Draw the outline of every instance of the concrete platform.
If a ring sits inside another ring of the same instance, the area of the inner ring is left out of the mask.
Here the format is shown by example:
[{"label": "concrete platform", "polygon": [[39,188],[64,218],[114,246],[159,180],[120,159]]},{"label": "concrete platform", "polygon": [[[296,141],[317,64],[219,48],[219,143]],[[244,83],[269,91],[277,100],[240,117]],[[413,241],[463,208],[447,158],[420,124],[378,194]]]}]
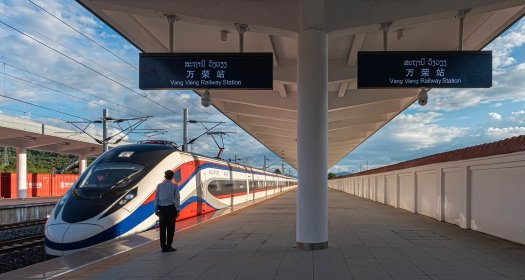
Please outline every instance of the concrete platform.
[{"label": "concrete platform", "polygon": [[33,197],[35,198],[15,199],[0,199],[0,209],[14,208],[19,207],[24,207],[28,205],[45,205],[52,204],[52,205],[56,204],[58,200],[62,197]]},{"label": "concrete platform", "polygon": [[41,198],[13,199],[0,199],[0,222],[3,224],[7,224],[23,222],[31,220],[46,219],[51,212],[57,202],[62,197],[45,197]]},{"label": "concrete platform", "polygon": [[[329,190],[329,249],[315,251],[300,251],[295,248],[295,191],[290,192],[178,233],[174,244],[178,251],[170,253],[162,253],[156,241],[56,277],[63,279],[240,279],[525,279],[525,246],[480,233],[461,229],[456,226],[333,190]],[[15,271],[7,275],[0,275],[10,277],[17,275]]]}]

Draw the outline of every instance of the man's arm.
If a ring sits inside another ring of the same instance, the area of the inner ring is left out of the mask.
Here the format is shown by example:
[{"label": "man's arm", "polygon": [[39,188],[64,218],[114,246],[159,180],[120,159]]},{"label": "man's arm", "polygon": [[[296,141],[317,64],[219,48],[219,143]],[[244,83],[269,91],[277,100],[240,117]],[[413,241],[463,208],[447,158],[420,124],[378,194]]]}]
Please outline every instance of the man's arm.
[{"label": "man's arm", "polygon": [[155,204],[155,214],[158,215],[158,211],[159,211],[158,207],[159,193],[158,188],[159,190],[158,185],[155,192],[154,206]]},{"label": "man's arm", "polygon": [[175,205],[177,209],[177,211],[180,211],[180,193],[178,187],[178,185],[176,184],[174,184],[175,188],[174,189],[174,193]]}]

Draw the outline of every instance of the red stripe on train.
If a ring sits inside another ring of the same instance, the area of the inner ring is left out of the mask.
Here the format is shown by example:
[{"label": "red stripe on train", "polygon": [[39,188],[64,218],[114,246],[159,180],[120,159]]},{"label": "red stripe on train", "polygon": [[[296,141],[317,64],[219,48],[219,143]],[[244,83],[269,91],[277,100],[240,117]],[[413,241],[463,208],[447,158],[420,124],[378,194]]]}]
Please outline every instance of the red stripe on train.
[{"label": "red stripe on train", "polygon": [[215,211],[216,209],[210,206],[203,202],[192,202],[184,207],[180,212],[178,217],[177,220],[178,221],[190,218],[207,213]]}]

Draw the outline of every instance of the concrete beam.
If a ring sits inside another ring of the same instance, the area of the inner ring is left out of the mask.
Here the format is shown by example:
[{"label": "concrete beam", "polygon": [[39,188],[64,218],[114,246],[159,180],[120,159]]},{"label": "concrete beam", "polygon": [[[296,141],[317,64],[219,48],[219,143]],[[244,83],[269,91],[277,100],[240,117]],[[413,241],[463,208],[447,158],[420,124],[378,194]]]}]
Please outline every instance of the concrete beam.
[{"label": "concrete beam", "polygon": [[297,134],[296,131],[292,130],[288,130],[258,126],[253,126],[251,132],[255,133],[256,134],[261,134],[272,135],[283,136],[291,138],[297,138]]},{"label": "concrete beam", "polygon": [[296,101],[295,94],[286,96],[289,98],[282,98],[278,91],[256,90],[215,90],[210,92],[210,95],[213,101],[219,100],[221,101],[267,108],[278,108],[278,109],[294,111],[296,110]]},{"label": "concrete beam", "polygon": [[360,117],[330,121],[329,124],[329,130],[332,130],[344,128],[362,124],[381,124],[387,121],[389,119],[388,118],[387,114],[377,114],[373,115],[369,115]]},{"label": "concrete beam", "polygon": [[265,53],[266,52],[271,52],[273,55],[273,66],[276,67],[279,65],[278,58],[277,58],[272,37],[272,35],[266,34],[258,34],[262,47]]},{"label": "concrete beam", "polygon": [[371,132],[371,133],[375,132],[377,128],[375,124],[361,124],[363,125],[358,125],[347,128],[334,130],[329,130],[328,133],[328,138],[333,137],[346,136],[364,132]]},{"label": "concrete beam", "polygon": [[290,121],[296,121],[296,113],[292,111],[267,108],[258,107],[254,106],[240,104],[228,103],[227,102],[222,105],[222,111],[229,114],[233,114],[245,116],[256,117],[268,119]]},{"label": "concrete beam", "polygon": [[401,109],[400,102],[392,102],[381,102],[368,106],[362,106],[350,107],[342,109],[336,110],[329,110],[329,120],[333,121],[352,118],[364,116],[373,114],[396,113]]},{"label": "concrete beam", "polygon": [[366,33],[364,33],[354,34],[352,44],[348,55],[347,64],[349,66],[355,66],[357,63],[357,55],[359,50],[361,50],[364,40],[366,36]]},{"label": "concrete beam", "polygon": [[351,107],[362,106],[375,106],[375,103],[394,102],[399,103],[399,100],[405,98],[412,98],[418,94],[419,90],[412,89],[406,90],[401,91],[401,90],[364,90],[362,89],[353,91],[351,95],[349,95],[344,98],[338,98],[338,92],[328,92],[329,97],[328,104],[329,111],[332,111]]},{"label": "concrete beam", "polygon": [[260,126],[276,128],[283,129],[292,130],[296,131],[296,125],[297,125],[295,121],[282,121],[268,120],[263,118],[259,118],[246,116],[238,116],[237,119],[238,122],[248,126],[250,127],[255,126]]}]

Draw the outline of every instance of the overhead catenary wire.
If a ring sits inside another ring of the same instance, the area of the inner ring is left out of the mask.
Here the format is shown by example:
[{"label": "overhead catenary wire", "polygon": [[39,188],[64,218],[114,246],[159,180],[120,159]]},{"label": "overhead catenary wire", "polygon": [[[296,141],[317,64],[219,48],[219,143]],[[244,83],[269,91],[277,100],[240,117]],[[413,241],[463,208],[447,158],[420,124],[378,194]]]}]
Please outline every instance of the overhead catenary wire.
[{"label": "overhead catenary wire", "polygon": [[181,114],[149,98],[144,94],[142,94],[127,86],[121,83],[99,71],[91,67],[60,51],[50,46],[43,42],[24,32],[8,24],[1,20],[0,19],[0,23],[27,37],[36,42],[50,49],[75,62],[96,73],[113,82],[134,93],[138,95],[151,101],[152,102],[178,116],[182,117]]},{"label": "overhead catenary wire", "polygon": [[63,121],[67,121],[67,120],[56,117],[48,116],[49,115],[44,115],[32,112],[29,112],[12,108],[0,106],[0,109],[8,110],[25,114],[29,113],[32,115],[34,115],[50,119],[53,119]]},{"label": "overhead catenary wire", "polygon": [[[26,69],[21,68],[9,63],[3,62],[4,66],[7,65],[13,68],[37,77],[65,87],[88,95],[93,97],[115,105],[135,112],[141,115],[133,115],[136,117],[147,115],[146,113],[140,111],[130,107],[110,100],[105,98],[71,86],[48,78],[30,71]],[[175,127],[172,125],[159,123],[148,119],[148,122],[165,127]],[[123,113],[129,113],[107,106],[97,103],[98,106],[105,107]],[[41,86],[39,83],[31,82],[30,83]],[[50,89],[54,91],[59,91],[54,89]],[[42,87],[49,88],[44,86]],[[5,80],[5,75],[4,78]],[[89,101],[92,102],[94,101]]]},{"label": "overhead catenary wire", "polygon": [[[50,37],[43,34],[37,30],[25,24],[23,24],[18,21],[12,19],[10,20],[28,29],[42,37],[50,41],[66,50],[67,50],[82,58],[103,69],[114,75],[118,76],[120,79],[125,80],[131,83],[132,81],[126,77],[123,76],[119,74],[105,66],[97,62],[90,58],[85,56],[77,51],[66,46],[57,41]],[[11,18],[5,12],[1,11],[0,12],[0,13],[4,15],[9,18]]]},{"label": "overhead catenary wire", "polygon": [[3,75],[15,80],[21,81],[35,86],[41,87],[46,89],[57,93],[61,95],[68,96],[75,99],[81,100],[88,103],[89,104],[96,104],[94,105],[105,107],[118,111],[120,110],[107,106],[103,106],[95,101],[86,99],[70,94],[60,91],[44,85],[34,82],[26,80],[22,78],[18,77],[8,74],[3,74]]},{"label": "overhead catenary wire", "polygon": [[[129,110],[134,111],[143,115],[146,115],[146,113],[137,110],[122,104],[118,103],[97,95],[95,94],[90,93],[84,90],[79,89],[58,81],[54,80],[48,78],[30,71],[6,62],[3,62],[4,64],[16,69],[32,75],[37,77],[57,84],[68,88],[82,93],[86,94],[117,106],[125,108]],[[117,109],[113,109],[122,113],[128,113]]]},{"label": "overhead catenary wire", "polygon": [[[138,68],[125,60],[100,44],[94,40],[84,34],[80,31],[61,19],[57,17],[42,7],[30,0],[27,0],[30,2],[34,5],[41,9],[45,12],[61,22],[62,23],[78,33],[98,46],[109,52],[111,54],[118,58],[118,59],[131,66],[138,72]],[[187,102],[191,104],[196,108],[218,120],[220,119],[216,117],[217,116],[214,116],[206,110],[202,108],[197,104],[196,104],[185,97],[181,94],[180,94],[176,92],[174,93],[181,97]],[[51,39],[49,39],[56,43],[62,46],[61,44]],[[49,38],[43,35],[41,35],[47,38]],[[115,73],[110,70],[110,72]]]},{"label": "overhead catenary wire", "polygon": [[[58,20],[62,23],[67,26],[81,35],[110,53],[122,61],[129,65],[132,65],[126,61],[122,58],[92,39],[87,36],[69,24],[59,18],[55,16],[45,9],[32,1],[28,0],[30,2],[34,5],[41,9]],[[218,118],[185,97],[182,94],[174,93],[181,97],[196,108],[216,119],[219,120]],[[64,46],[50,38],[36,31],[37,33],[63,47],[67,49],[68,48]],[[121,76],[110,70],[109,71],[119,76]],[[138,71],[138,68],[133,66],[134,69]],[[142,96],[148,99],[146,95]],[[94,62],[96,65],[101,66],[95,62]],[[29,37],[33,40],[34,38]],[[151,100],[151,98],[150,101],[155,102]]]},{"label": "overhead catenary wire", "polygon": [[136,70],[138,70],[138,68],[125,60],[105,47],[86,35],[78,30],[74,27],[56,16],[48,11],[44,8],[31,0],[26,0],[28,1],[40,9],[54,18],[67,26],[72,29],[85,38],[89,40],[89,41],[102,48],[123,62]]},{"label": "overhead catenary wire", "polygon": [[68,113],[64,112],[54,109],[50,108],[40,105],[35,104],[30,102],[21,100],[17,98],[11,97],[4,94],[3,93],[0,97],[1,97],[19,102],[47,110],[62,114],[79,119],[85,120],[86,121],[90,121],[86,118],[78,116]]},{"label": "overhead catenary wire", "polygon": [[[181,117],[180,113],[176,112],[154,100],[150,98],[145,94],[142,94],[123,84],[102,73],[75,59],[62,52],[57,50],[50,46],[33,37],[22,31],[0,20],[0,24],[1,23],[10,28],[35,41],[73,61],[108,79],[113,82],[118,84],[123,87],[131,91],[165,109]],[[213,117],[219,121],[219,118],[211,114],[211,113],[197,105],[183,95],[175,93],[200,110],[208,115]],[[240,147],[245,150],[255,154],[253,151],[243,146],[236,144],[236,146]],[[91,41],[102,47],[107,51],[115,55],[106,48],[92,40],[92,39],[85,36],[87,38]],[[63,23],[73,29],[77,32],[82,33],[65,22],[59,19]],[[121,60],[128,64],[125,60],[117,56]],[[253,143],[253,139],[249,139],[250,142]],[[34,2],[30,1],[31,3],[35,4]],[[41,7],[37,5],[40,9]],[[51,13],[45,11],[49,14]]]}]

